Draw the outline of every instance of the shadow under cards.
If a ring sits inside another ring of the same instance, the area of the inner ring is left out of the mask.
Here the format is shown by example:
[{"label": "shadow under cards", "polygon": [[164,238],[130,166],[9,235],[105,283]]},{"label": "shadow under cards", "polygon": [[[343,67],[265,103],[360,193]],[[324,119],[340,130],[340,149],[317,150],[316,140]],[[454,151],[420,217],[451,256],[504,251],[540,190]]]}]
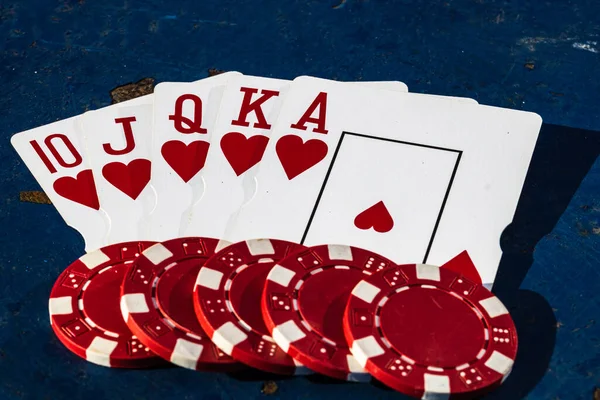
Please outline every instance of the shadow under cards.
[{"label": "shadow under cards", "polygon": [[543,124],[518,205],[513,222],[502,234],[501,245],[503,252],[493,291],[502,300],[509,310],[515,322],[519,337],[519,349],[513,371],[504,384],[497,390],[485,397],[487,399],[519,399],[525,397],[537,384],[547,371],[555,345],[557,324],[556,318],[548,301],[537,292],[518,290],[533,262],[533,254],[536,244],[546,235],[550,233],[567,207],[582,181],[600,154],[600,132],[548,124]]}]

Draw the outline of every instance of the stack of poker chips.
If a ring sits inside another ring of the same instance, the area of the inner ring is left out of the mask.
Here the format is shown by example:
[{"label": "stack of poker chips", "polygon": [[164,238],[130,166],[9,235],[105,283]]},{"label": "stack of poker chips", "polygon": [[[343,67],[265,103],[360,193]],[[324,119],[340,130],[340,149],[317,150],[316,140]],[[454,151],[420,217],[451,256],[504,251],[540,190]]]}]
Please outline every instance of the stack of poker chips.
[{"label": "stack of poker chips", "polygon": [[52,327],[58,338],[69,350],[90,362],[107,367],[126,368],[156,367],[169,362],[185,368],[206,372],[223,372],[251,368],[282,375],[304,375],[317,373],[341,380],[365,382],[373,377],[399,392],[419,398],[430,395],[479,396],[499,386],[511,370],[518,346],[515,326],[505,306],[489,290],[446,267],[421,264],[399,265],[371,251],[344,245],[323,245],[308,247],[281,240],[262,239],[231,243],[209,238],[187,237],[169,240],[161,243],[133,242],[110,245],[85,255],[69,266],[58,278],[51,292],[49,307]]}]

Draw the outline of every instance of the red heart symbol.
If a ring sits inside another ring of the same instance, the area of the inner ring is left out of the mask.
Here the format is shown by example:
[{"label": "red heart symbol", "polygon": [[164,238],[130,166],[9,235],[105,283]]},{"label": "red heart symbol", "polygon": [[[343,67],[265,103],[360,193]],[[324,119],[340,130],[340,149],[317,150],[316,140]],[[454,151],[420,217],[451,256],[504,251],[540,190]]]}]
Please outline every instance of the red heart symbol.
[{"label": "red heart symbol", "polygon": [[261,135],[257,135],[247,138],[242,134],[238,132],[228,132],[221,140],[220,145],[224,155],[233,169],[237,176],[242,174],[260,161],[263,155],[268,142],[268,137]]},{"label": "red heart symbol", "polygon": [[355,226],[360,229],[365,230],[372,228],[379,233],[389,232],[394,227],[394,222],[389,212],[383,202],[384,201],[380,201],[363,211],[355,217],[354,222]]},{"label": "red heart symbol", "polygon": [[53,183],[53,187],[57,194],[65,198],[96,210],[100,208],[94,180],[92,172],[90,169],[86,169],[79,172],[75,178],[71,177],[62,177],[58,179]]},{"label": "red heart symbol", "polygon": [[324,159],[327,154],[328,149],[326,143],[320,140],[312,139],[304,143],[301,137],[294,135],[287,135],[280,138],[276,145],[276,151],[284,170],[289,180],[294,178]]},{"label": "red heart symbol", "polygon": [[195,141],[188,144],[179,141],[173,140],[164,143],[161,149],[161,153],[164,159],[181,178],[186,183],[196,175],[203,167],[205,163],[207,154],[210,144],[204,141]]},{"label": "red heart symbol", "polygon": [[105,165],[102,170],[103,177],[114,186],[130,197],[135,200],[146,186],[150,179],[151,167],[151,162],[146,159],[136,159],[127,164],[117,162],[113,162]]},{"label": "red heart symbol", "polygon": [[465,250],[459,254],[449,261],[440,267],[451,270],[457,273],[462,275],[466,278],[474,283],[478,284],[482,284],[481,278],[478,272],[467,251]]}]

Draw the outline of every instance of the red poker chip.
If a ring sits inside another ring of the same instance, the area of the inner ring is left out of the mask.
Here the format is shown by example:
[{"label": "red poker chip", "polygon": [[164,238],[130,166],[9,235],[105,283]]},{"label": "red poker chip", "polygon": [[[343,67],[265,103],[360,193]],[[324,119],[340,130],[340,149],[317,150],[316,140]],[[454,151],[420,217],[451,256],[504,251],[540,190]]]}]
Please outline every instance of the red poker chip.
[{"label": "red poker chip", "polygon": [[141,252],[153,244],[152,242],[128,242],[108,246],[84,255],[66,268],[57,279],[50,294],[49,309],[51,326],[59,339],[69,350],[90,362],[107,367],[128,368],[154,367],[165,362],[154,354],[132,334],[123,320],[119,307],[120,289],[121,283],[128,269]]},{"label": "red poker chip", "polygon": [[369,251],[354,247],[337,245],[321,245],[303,249],[291,254],[272,268],[265,284],[261,303],[264,320],[276,343],[287,353],[311,369],[324,375],[343,380],[360,381],[369,380],[370,376],[356,361],[350,352],[344,337],[342,322],[344,309],[351,291],[358,282],[366,276],[395,264],[390,260]]},{"label": "red poker chip", "polygon": [[279,348],[270,336],[262,317],[261,308],[261,300],[262,290],[269,272],[275,263],[281,260],[291,252],[304,248],[304,246],[282,240],[256,239],[233,244],[217,253],[206,262],[199,272],[194,291],[194,304],[197,317],[201,325],[218,347],[233,358],[257,369],[272,373],[287,375],[302,374],[307,372],[303,366]]},{"label": "red poker chip", "polygon": [[153,245],[144,251],[125,277],[121,290],[121,311],[129,329],[149,348],[164,359],[184,368],[199,370],[228,371],[239,369],[240,365],[231,358],[215,347],[198,322],[194,311],[192,295],[195,280],[202,265],[216,250],[228,244],[215,239],[195,237],[173,239]]},{"label": "red poker chip", "polygon": [[381,382],[403,393],[420,398],[470,398],[484,394],[501,384],[511,371],[517,351],[517,335],[515,325],[507,310],[500,300],[484,287],[471,281],[451,270],[428,265],[402,265],[366,277],[353,289],[344,314],[344,333],[354,355],[358,362]]}]

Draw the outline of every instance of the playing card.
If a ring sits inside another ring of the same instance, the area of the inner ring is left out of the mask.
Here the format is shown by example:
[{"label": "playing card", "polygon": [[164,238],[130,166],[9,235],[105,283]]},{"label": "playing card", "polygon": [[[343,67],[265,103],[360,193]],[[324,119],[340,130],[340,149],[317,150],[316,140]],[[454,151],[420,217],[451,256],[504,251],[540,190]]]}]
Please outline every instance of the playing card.
[{"label": "playing card", "polygon": [[258,189],[254,197],[239,212],[229,238],[272,237],[312,245],[322,243],[343,243],[371,249],[400,263],[424,262],[440,265],[467,249],[484,282],[489,285],[493,282],[501,254],[499,236],[512,219],[541,124],[540,116],[530,113],[464,103],[430,96],[380,91],[301,76],[290,87],[255,177]]},{"label": "playing card", "polygon": [[[372,89],[391,90],[402,92],[408,92],[408,87],[404,83],[395,81],[394,82],[386,81],[371,81],[367,82],[362,82],[366,86]],[[474,99],[462,97],[450,96],[446,96],[427,94],[421,94],[424,96],[429,96],[433,98],[440,98],[455,101],[462,103],[471,104],[478,104],[478,102]],[[399,85],[394,88],[393,84]]]},{"label": "playing card", "polygon": [[[198,226],[203,230],[208,219],[212,228],[218,227],[220,234],[228,240],[237,241],[244,240],[248,238],[265,237],[261,233],[261,224],[257,225],[253,214],[248,212],[237,214],[245,209],[245,204],[251,201],[256,193],[257,180],[256,175],[259,168],[254,167],[251,172],[235,182],[236,178],[223,174],[218,181],[222,188],[220,195],[215,198],[215,203],[227,193],[232,198],[237,198],[231,205],[228,212],[224,214],[229,216],[226,221],[222,216],[206,216],[207,212],[198,212],[196,222],[192,217],[185,220],[192,222],[191,226]],[[408,89],[403,82],[382,82],[356,82],[352,83],[372,89],[389,90],[406,93]],[[478,104],[474,99],[458,97],[421,94],[414,95],[424,98],[430,98],[442,101],[451,101],[468,104]],[[230,96],[225,96],[222,108],[227,104],[240,104],[228,98],[237,95],[239,90],[245,90],[233,80],[228,87]],[[276,121],[282,99],[273,99],[270,104],[277,108],[269,114],[269,121]],[[279,85],[279,91],[285,93],[290,86],[288,81],[276,81],[273,85]],[[272,128],[264,130],[265,144]],[[255,153],[257,160],[261,157],[265,149],[261,149]],[[231,115],[238,111],[235,107],[231,111],[221,114],[220,117],[224,115]],[[184,231],[188,235],[201,235],[199,231]],[[252,77],[254,85],[266,78]],[[205,200],[201,205],[205,210],[209,209]],[[219,222],[210,220],[210,218],[221,218]],[[226,124],[232,118],[223,118]],[[238,81],[249,77],[239,77]],[[225,228],[221,228],[223,224],[227,224]],[[272,157],[271,153],[265,157]],[[219,169],[224,172],[226,168]]]},{"label": "playing card", "polygon": [[78,231],[82,236],[85,242],[85,250],[89,252],[101,247],[107,231],[107,222],[100,208],[93,175],[77,137],[76,130],[76,117],[74,117],[16,134],[11,139],[11,143],[25,163],[35,178],[67,224]]},{"label": "playing card", "polygon": [[147,220],[144,216],[148,214],[154,204],[155,195],[148,185],[151,174],[151,159],[153,95],[149,95],[116,104],[83,114],[79,119],[79,136],[85,145],[85,152],[93,173],[101,208],[108,215],[109,227],[104,245],[135,240],[147,240],[145,224]]},{"label": "playing card", "polygon": [[224,89],[217,117],[211,137],[211,149],[208,154],[202,176],[206,189],[199,200],[191,208],[182,222],[180,236],[203,236],[225,239],[225,229],[230,219],[243,203],[245,199],[249,199],[255,191],[253,179],[245,179],[242,175],[252,168],[258,163],[267,144],[273,116],[281,103],[278,99],[282,90],[288,86],[289,81],[277,79],[248,76],[238,76],[231,79]]},{"label": "playing card", "polygon": [[203,193],[205,183],[200,172],[205,165],[211,137],[223,89],[212,90],[224,85],[232,78],[241,74],[237,72],[228,72],[191,83],[162,83],[156,86],[154,93],[154,112],[152,154],[152,171],[150,185],[156,195],[156,204],[147,216],[149,222],[148,238],[161,241],[179,236],[179,229],[182,224],[182,216]]},{"label": "playing card", "polygon": [[[229,81],[224,91],[211,140],[212,144],[202,174],[206,189],[198,201],[194,203],[182,224],[179,236],[199,236],[216,237],[228,240],[227,228],[231,226],[240,207],[254,196],[256,188],[253,172],[260,161],[268,142],[272,124],[276,119],[284,96],[290,82],[285,80],[250,76],[237,76]],[[353,85],[383,85],[390,90],[406,92],[406,85],[400,82],[373,83],[367,82],[353,83]]]},{"label": "playing card", "polygon": [[[363,86],[368,87],[373,89],[388,90],[399,92],[409,92],[408,88],[406,84],[400,81],[356,81],[352,82],[347,82],[349,83]],[[288,82],[291,83],[291,81]]]},{"label": "playing card", "polygon": [[[475,99],[462,97],[450,96],[433,95],[429,94],[420,94],[422,96],[427,96],[431,98],[446,100],[455,101],[459,103],[468,104],[479,104]],[[412,93],[414,94],[418,94],[419,93]]]},{"label": "playing card", "polygon": [[[433,147],[386,138],[343,132],[330,164],[326,178],[322,182],[319,201],[314,208],[312,220],[305,231],[304,243],[326,243],[333,238],[335,242],[382,251],[396,260],[422,260],[433,238],[432,230],[443,209],[445,197],[450,189],[454,172],[458,165],[460,154],[458,150]],[[386,242],[382,241],[383,235],[388,235]]]}]

